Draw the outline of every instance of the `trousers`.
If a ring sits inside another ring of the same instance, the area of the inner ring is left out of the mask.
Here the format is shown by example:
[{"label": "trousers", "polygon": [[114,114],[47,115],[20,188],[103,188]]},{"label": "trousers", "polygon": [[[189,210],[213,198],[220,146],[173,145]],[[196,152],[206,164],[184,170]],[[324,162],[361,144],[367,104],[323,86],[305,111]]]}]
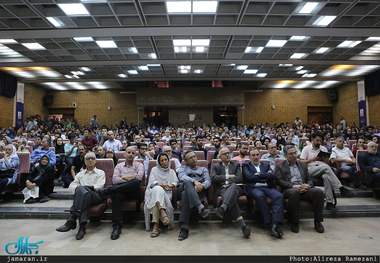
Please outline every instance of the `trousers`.
[{"label": "trousers", "polygon": [[333,195],[334,188],[338,189],[343,186],[342,185],[331,168],[326,164],[321,164],[323,165],[313,166],[307,169],[311,178],[318,178],[322,177],[324,185],[326,198],[326,202],[329,203],[333,203],[334,200]]}]

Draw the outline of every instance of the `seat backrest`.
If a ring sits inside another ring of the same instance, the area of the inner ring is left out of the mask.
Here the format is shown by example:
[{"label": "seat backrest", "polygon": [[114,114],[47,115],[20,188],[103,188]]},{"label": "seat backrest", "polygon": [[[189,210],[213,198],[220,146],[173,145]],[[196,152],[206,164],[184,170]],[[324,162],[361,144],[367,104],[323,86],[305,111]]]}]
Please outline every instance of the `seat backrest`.
[{"label": "seat backrest", "polygon": [[366,150],[357,150],[356,155],[356,161],[357,171],[361,171],[360,166],[358,161],[358,157],[359,155],[364,153],[368,151]]},{"label": "seat backrest", "polygon": [[114,164],[112,159],[103,158],[101,159],[96,159],[96,163],[95,166],[96,168],[104,171],[105,172],[106,180],[105,187],[112,186],[113,184],[113,180],[112,180],[114,172]]},{"label": "seat backrest", "polygon": [[31,146],[26,146],[25,149],[29,150],[29,151],[31,155],[33,151],[33,147]]},{"label": "seat backrest", "polygon": [[348,148],[352,151],[353,150],[352,145],[356,143],[356,140],[349,140],[348,143]]},{"label": "seat backrest", "polygon": [[178,156],[178,154],[174,152],[172,152],[172,158],[176,158],[176,159],[180,160],[180,156]]},{"label": "seat backrest", "polygon": [[275,136],[274,134],[272,134],[268,135],[270,136],[270,140],[273,140]]},{"label": "seat backrest", "polygon": [[236,144],[237,144],[241,142],[241,139],[240,138],[236,138],[235,137],[234,142],[236,142]]},{"label": "seat backrest", "polygon": [[24,173],[28,173],[30,168],[30,153],[25,152],[21,152],[16,154],[18,155],[20,162],[19,167],[18,174]]},{"label": "seat backrest", "polygon": [[122,162],[125,162],[125,159],[118,159],[117,165],[118,164]]},{"label": "seat backrest", "polygon": [[115,156],[117,160],[121,159],[125,159],[125,151],[115,151]]},{"label": "seat backrest", "polygon": [[208,151],[212,149],[215,149],[215,146],[207,146],[205,147],[206,151]]},{"label": "seat backrest", "polygon": [[356,147],[356,143],[352,144],[352,145],[350,149],[352,152]]},{"label": "seat backrest", "polygon": [[190,145],[185,145],[183,148],[183,152],[185,152],[191,147],[193,146]]},{"label": "seat backrest", "polygon": [[207,161],[209,164],[214,157],[215,153],[215,151],[208,151],[207,154]]},{"label": "seat backrest", "polygon": [[261,150],[259,151],[260,157],[261,159],[262,156],[263,155],[269,152],[268,150]]},{"label": "seat backrest", "polygon": [[0,159],[3,159],[5,154],[2,152],[0,152]]},{"label": "seat backrest", "polygon": [[286,160],[285,158],[276,158],[275,160],[274,167],[274,171],[275,173],[276,166],[277,164]]},{"label": "seat backrest", "polygon": [[49,147],[51,151],[52,150],[55,154],[55,147]]},{"label": "seat backrest", "polygon": [[205,160],[205,155],[203,151],[195,151],[195,155],[196,154],[198,160]]},{"label": "seat backrest", "polygon": [[239,156],[239,151],[233,151],[232,154],[232,158],[237,157],[235,156]]},{"label": "seat backrest", "polygon": [[[32,146],[33,147],[35,143],[33,141],[29,141],[27,142],[28,146]],[[16,144],[17,146],[17,143]]]},{"label": "seat backrest", "polygon": [[[158,147],[162,149],[164,145],[164,143],[162,142],[156,142],[156,144]],[[157,149],[157,151],[158,151],[158,150]]]},{"label": "seat backrest", "polygon": [[236,150],[236,146],[234,146],[228,145],[227,147],[230,152],[232,152]]}]

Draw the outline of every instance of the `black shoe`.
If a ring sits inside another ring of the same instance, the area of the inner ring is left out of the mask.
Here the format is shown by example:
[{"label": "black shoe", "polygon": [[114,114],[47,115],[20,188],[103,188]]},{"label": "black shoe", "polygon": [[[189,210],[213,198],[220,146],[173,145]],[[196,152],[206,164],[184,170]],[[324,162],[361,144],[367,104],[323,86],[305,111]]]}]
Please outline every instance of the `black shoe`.
[{"label": "black shoe", "polygon": [[339,210],[331,203],[327,203],[326,206],[326,210],[328,210],[332,212],[336,212]]},{"label": "black shoe", "polygon": [[250,228],[249,227],[245,225],[245,226],[242,227],[242,232],[245,238],[248,238],[250,236],[251,232]]},{"label": "black shoe", "polygon": [[51,199],[47,196],[45,196],[38,201],[41,203],[43,203],[48,201]]},{"label": "black shoe", "polygon": [[277,224],[277,228],[276,229],[279,235],[279,237],[285,236],[284,235],[284,234],[281,229],[280,229],[278,225]]},{"label": "black shoe", "polygon": [[62,184],[63,188],[68,188],[69,186],[70,185],[64,183]]},{"label": "black shoe", "polygon": [[80,226],[78,233],[76,235],[76,240],[80,240],[83,239],[84,236],[86,232],[86,226]]},{"label": "black shoe", "polygon": [[108,191],[106,190],[109,190],[105,188],[103,189],[99,189],[95,191],[98,193],[99,197],[104,198],[108,195],[109,195]]},{"label": "black shoe", "polygon": [[115,240],[119,238],[121,233],[121,226],[119,225],[115,225],[114,227],[113,225],[113,230],[110,237],[112,239],[110,240]]},{"label": "black shoe", "polygon": [[56,228],[56,231],[61,232],[67,232],[71,230],[76,228],[76,221],[73,221],[67,220],[65,224],[58,228]]},{"label": "black shoe", "polygon": [[341,196],[344,197],[355,197],[356,195],[357,194],[353,191],[346,189],[348,188],[342,187],[340,188],[341,192]]},{"label": "black shoe", "polygon": [[224,213],[224,211],[220,208],[215,208],[214,211],[215,213],[219,218],[223,219]]},{"label": "black shoe", "polygon": [[277,230],[277,224],[273,223],[271,223],[268,228],[268,230],[271,236],[278,238],[280,237],[280,236]]},{"label": "black shoe", "polygon": [[291,231],[295,233],[299,233],[299,224],[297,223],[291,223]]},{"label": "black shoe", "polygon": [[29,204],[39,202],[39,200],[35,198],[32,197],[30,198],[24,202]]},{"label": "black shoe", "polygon": [[321,222],[315,221],[314,222],[315,230],[319,233],[324,233],[324,228]]},{"label": "black shoe", "polygon": [[177,238],[181,241],[184,240],[188,238],[189,230],[184,228],[181,228],[179,235],[179,238]]},{"label": "black shoe", "polygon": [[210,209],[202,208],[201,213],[200,213],[203,218],[204,218],[208,217],[211,212],[211,210]]}]

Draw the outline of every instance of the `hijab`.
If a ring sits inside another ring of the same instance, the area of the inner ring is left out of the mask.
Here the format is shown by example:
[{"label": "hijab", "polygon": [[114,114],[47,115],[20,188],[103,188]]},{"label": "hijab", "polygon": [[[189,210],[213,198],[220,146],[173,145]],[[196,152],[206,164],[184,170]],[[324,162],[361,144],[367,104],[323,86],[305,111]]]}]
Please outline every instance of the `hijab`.
[{"label": "hijab", "polygon": [[280,135],[278,135],[276,139],[277,139],[276,145],[277,147],[277,149],[281,149],[281,145],[284,146],[286,145],[286,142],[284,138]]},{"label": "hijab", "polygon": [[[12,146],[12,152],[8,158],[8,159],[17,158],[18,158],[16,147],[14,145],[10,145]],[[7,145],[5,148],[8,147]]]},{"label": "hijab", "polygon": [[[48,155],[44,155],[39,159],[39,163],[38,170],[40,171],[44,170],[48,167],[50,166],[50,159]],[[48,159],[48,164],[46,165],[42,165],[41,162],[44,156],[45,157]]]},{"label": "hijab", "polygon": [[64,145],[63,143],[60,145],[58,145],[57,141],[55,144],[55,153],[59,154],[60,153],[65,153],[64,149]]},{"label": "hijab", "polygon": [[[156,161],[157,165],[155,171],[156,169],[156,173],[155,175],[158,180],[158,181],[163,182],[167,181],[168,177],[169,179],[170,172],[169,174],[171,167],[170,169],[171,163],[170,158],[168,154],[164,152],[161,152],[158,156]],[[169,164],[167,168],[163,168],[161,165],[159,161],[162,156],[166,156],[168,160]]]}]

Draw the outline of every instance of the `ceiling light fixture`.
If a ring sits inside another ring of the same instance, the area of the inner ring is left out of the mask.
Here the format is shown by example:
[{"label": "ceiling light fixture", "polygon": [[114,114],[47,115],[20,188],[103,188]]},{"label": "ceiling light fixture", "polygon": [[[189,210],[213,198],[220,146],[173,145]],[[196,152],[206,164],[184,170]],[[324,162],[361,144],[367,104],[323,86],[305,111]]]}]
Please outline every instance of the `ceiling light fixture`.
[{"label": "ceiling light fixture", "polygon": [[265,47],[280,47],[284,46],[287,42],[287,40],[269,40],[266,45]]},{"label": "ceiling light fixture", "polygon": [[166,4],[167,12],[170,13],[191,13],[191,1],[167,1]]},{"label": "ceiling light fixture", "polygon": [[313,25],[320,26],[326,26],[330,24],[336,17],[337,16],[322,16],[318,18],[313,24]]},{"label": "ceiling light fixture", "polygon": [[45,50],[45,48],[41,45],[38,43],[22,43],[22,45],[31,50]]},{"label": "ceiling light fixture", "polygon": [[138,66],[138,69],[141,70],[145,71],[149,70],[148,66]]},{"label": "ceiling light fixture", "polygon": [[300,13],[305,13],[309,14],[310,13],[315,9],[318,4],[317,2],[307,2],[302,8],[299,12]]},{"label": "ceiling light fixture", "polygon": [[58,4],[59,7],[69,16],[75,16],[90,15],[84,5],[79,3],[80,4]]},{"label": "ceiling light fixture", "polygon": [[16,40],[12,39],[0,39],[0,43],[5,44],[17,44],[18,42]]},{"label": "ceiling light fixture", "polygon": [[173,45],[176,46],[191,46],[191,40],[189,39],[173,39]]},{"label": "ceiling light fixture", "polygon": [[315,53],[320,54],[324,53],[330,49],[327,47],[322,47],[318,49],[315,51]]},{"label": "ceiling light fixture", "polygon": [[91,70],[91,69],[87,67],[82,67],[79,69],[81,69],[86,72],[92,71]]},{"label": "ceiling light fixture", "polygon": [[193,13],[216,13],[218,1],[193,1]]},{"label": "ceiling light fixture", "polygon": [[118,74],[118,77],[122,78],[126,78],[129,77],[125,74]]},{"label": "ceiling light fixture", "polygon": [[115,42],[111,40],[106,40],[108,41],[96,41],[96,43],[97,43],[99,47],[104,48],[117,48],[117,46]]},{"label": "ceiling light fixture", "polygon": [[348,41],[345,41],[338,45],[337,48],[352,48],[361,43],[363,41],[352,41],[346,40]]},{"label": "ceiling light fixture", "polygon": [[191,42],[192,46],[209,46],[210,42],[210,39],[193,39]]},{"label": "ceiling light fixture", "polygon": [[[364,41],[380,41],[380,37],[369,37]],[[1,44],[1,40],[0,42]]]},{"label": "ceiling light fixture", "polygon": [[256,74],[256,77],[260,77],[260,78],[268,76],[267,75],[267,73],[260,73]]},{"label": "ceiling light fixture", "polygon": [[136,70],[128,70],[128,73],[134,75],[138,74],[138,71]]},{"label": "ceiling light fixture", "polygon": [[56,27],[59,27],[64,26],[59,22],[58,21],[56,18],[52,17],[47,17],[47,18],[49,21],[50,22]]},{"label": "ceiling light fixture", "polygon": [[74,37],[74,40],[77,42],[90,42],[95,40],[91,37]]},{"label": "ceiling light fixture", "polygon": [[199,69],[197,69],[193,71],[195,72],[193,73],[199,74],[203,73],[203,70]]},{"label": "ceiling light fixture", "polygon": [[238,70],[246,70],[248,67],[248,65],[240,65],[235,68]]},{"label": "ceiling light fixture", "polygon": [[249,69],[247,70],[246,70],[242,73],[245,74],[256,74],[258,70],[253,69]]},{"label": "ceiling light fixture", "polygon": [[307,56],[306,53],[295,53],[289,58],[292,59],[299,59],[303,58]]},{"label": "ceiling light fixture", "polygon": [[304,36],[293,36],[288,40],[295,41],[302,41],[306,39],[308,37]]}]

